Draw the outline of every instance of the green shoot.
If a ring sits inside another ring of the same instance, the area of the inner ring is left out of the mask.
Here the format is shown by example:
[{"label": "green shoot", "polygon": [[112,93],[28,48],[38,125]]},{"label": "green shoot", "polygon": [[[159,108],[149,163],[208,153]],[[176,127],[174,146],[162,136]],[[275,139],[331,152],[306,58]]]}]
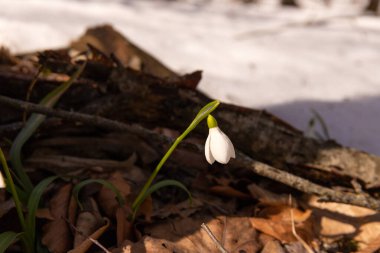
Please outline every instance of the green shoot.
[{"label": "green shoot", "polygon": [[[26,193],[30,193],[33,189],[33,185],[30,179],[27,175],[23,168],[21,160],[21,152],[22,148],[27,141],[34,133],[41,124],[45,119],[46,117],[45,115],[33,113],[30,117],[26,123],[24,128],[20,131],[13,143],[11,147],[10,154],[10,160],[17,177],[16,177],[20,182],[22,187]],[[84,63],[73,75],[69,80],[65,82],[61,85],[56,88],[48,94],[41,100],[39,104],[48,107],[52,107],[56,104],[59,99],[80,75],[83,71],[85,67]]]},{"label": "green shoot", "polygon": [[196,126],[212,112],[219,106],[220,102],[216,100],[209,103],[201,109],[185,131],[178,137],[163,157],[155,169],[150,176],[142,189],[137,197],[134,201],[132,205],[132,210],[134,214],[138,210],[138,205],[142,203],[142,200],[150,187],[153,181],[164,164],[178,145]]},{"label": "green shoot", "polygon": [[36,228],[36,213],[41,197],[48,185],[58,178],[57,176],[54,176],[43,179],[40,183],[36,185],[29,197],[27,206],[28,210],[28,212],[26,222],[26,231],[25,231],[30,240],[33,244],[33,249],[35,248]]},{"label": "green shoot", "polygon": [[114,192],[118,201],[120,206],[121,206],[124,204],[124,200],[119,191],[114,185],[105,180],[99,179],[89,179],[84,181],[83,181],[76,185],[73,190],[73,194],[81,210],[83,210],[83,207],[79,200],[79,193],[82,188],[86,185],[93,183],[98,183],[103,185],[103,186],[108,188]]},{"label": "green shoot", "polygon": [[22,204],[20,200],[13,180],[11,174],[10,170],[7,163],[3,152],[1,148],[0,149],[0,158],[2,166],[3,167],[6,178],[6,185],[12,195],[13,199],[15,203],[17,213],[21,226],[24,230],[25,232],[26,228],[26,224],[22,209]]},{"label": "green shoot", "polygon": [[6,252],[6,249],[19,239],[20,235],[22,235],[22,233],[16,233],[11,231],[7,231],[0,234],[0,253],[2,253]]},{"label": "green shoot", "polygon": [[162,180],[151,186],[144,194],[141,199],[136,205],[132,218],[133,221],[135,217],[137,212],[141,205],[149,195],[158,190],[161,188],[169,186],[175,186],[182,189],[183,190],[188,194],[189,198],[190,204],[192,203],[192,196],[190,192],[186,187],[186,186],[179,182],[180,181],[172,180]]}]

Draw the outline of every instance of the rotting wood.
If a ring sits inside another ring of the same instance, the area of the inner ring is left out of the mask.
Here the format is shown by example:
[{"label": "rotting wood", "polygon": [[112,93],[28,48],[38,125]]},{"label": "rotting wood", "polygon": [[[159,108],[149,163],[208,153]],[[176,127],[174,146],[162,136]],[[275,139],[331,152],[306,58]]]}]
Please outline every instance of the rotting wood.
[{"label": "rotting wood", "polygon": [[[327,188],[273,167],[267,164],[254,160],[243,153],[237,150],[237,159],[231,163],[233,164],[240,165],[247,169],[251,169],[254,173],[271,179],[280,182],[303,192],[320,196],[322,201],[330,201],[351,204],[370,208],[376,210],[380,210],[380,201],[375,199],[364,193],[360,193],[356,194],[348,192],[343,192]],[[104,128],[109,130],[112,129],[116,131],[127,131],[149,139],[152,141],[158,141],[157,146],[161,146],[173,142],[173,139],[136,125],[127,125],[123,123],[117,122],[110,124],[111,120],[88,115],[84,116],[85,115],[72,112],[59,111],[30,103],[16,100],[0,96],[0,103],[6,103],[18,109],[22,110],[26,108],[31,111],[41,113],[52,116],[61,117],[70,120],[82,121],[84,119],[85,123]],[[191,146],[192,151],[196,148],[197,152],[204,153],[203,146],[200,145],[187,143],[185,146]],[[79,162],[77,158],[75,162]]]},{"label": "rotting wood", "polygon": [[[363,182],[364,187],[368,188],[380,186],[380,158],[357,150],[343,147],[333,141],[321,142],[303,136],[300,132],[274,116],[266,112],[226,104],[222,104],[214,114],[234,143],[238,143],[240,149],[245,153],[258,160],[284,170],[303,171],[305,167],[312,168],[318,173],[333,173],[344,176],[348,176]],[[82,80],[76,83],[71,91],[63,97],[57,108],[71,108],[87,114],[96,115],[122,122],[131,122],[148,127],[167,127],[171,129],[184,130],[201,106],[210,101],[208,97],[196,90],[182,87],[183,82],[170,82],[151,76],[144,76],[135,71],[128,69],[114,68],[107,83],[97,83],[92,80]],[[17,97],[23,99],[21,90],[25,89],[33,77],[24,75],[14,83],[15,92],[8,91],[5,95]],[[49,81],[42,81],[36,87],[32,97],[32,101],[38,101],[48,89],[59,84],[59,82]],[[1,107],[2,115],[8,115],[14,120],[15,111],[9,108]],[[206,135],[207,128],[201,127],[195,131]],[[12,84],[12,77],[3,78],[3,85],[8,78]],[[3,94],[5,88],[0,86],[0,94]]]}]

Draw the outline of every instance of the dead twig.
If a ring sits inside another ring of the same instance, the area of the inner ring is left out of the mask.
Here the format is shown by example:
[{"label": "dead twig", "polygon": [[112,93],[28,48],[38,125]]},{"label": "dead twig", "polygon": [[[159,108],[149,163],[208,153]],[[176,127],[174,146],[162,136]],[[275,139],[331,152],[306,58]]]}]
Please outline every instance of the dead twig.
[{"label": "dead twig", "polygon": [[295,226],[294,216],[292,204],[292,197],[293,196],[289,195],[289,199],[290,213],[291,219],[292,233],[296,238],[303,246],[308,253],[314,253],[314,252],[308,244],[297,234]]},{"label": "dead twig", "polygon": [[[257,174],[282,183],[305,193],[318,195],[321,201],[342,203],[360,206],[380,211],[380,201],[364,193],[358,193],[342,192],[321,186],[310,181],[273,167],[264,163],[255,160],[236,149],[237,158],[234,163],[241,167],[247,168]],[[150,130],[138,125],[130,125],[101,117],[80,113],[53,109],[0,95],[0,104],[5,104],[20,110],[27,110],[31,112],[39,113],[72,121],[77,121],[94,126],[109,130],[129,132],[145,138],[157,141],[163,144],[173,143],[173,139]],[[188,147],[201,153],[205,152],[202,145],[191,144],[184,142],[182,146]]]},{"label": "dead twig", "polygon": [[[31,96],[31,94],[40,76],[43,71],[44,68],[43,65],[40,65],[36,74],[28,88],[26,96],[25,101],[29,101]],[[24,111],[23,116],[23,121],[25,124],[27,116],[27,111]]]},{"label": "dead twig", "polygon": [[13,123],[8,124],[4,125],[1,125],[0,128],[0,135],[5,133],[17,131],[21,129],[25,124],[22,122],[15,122]]},{"label": "dead twig", "polygon": [[[61,118],[70,121],[76,121],[109,130],[118,131],[124,131],[131,132],[136,134],[145,136],[154,134],[153,132],[146,129],[137,125],[129,125],[119,122],[101,117],[88,115],[83,113],[64,111],[66,110],[53,109],[49,108],[36,104],[15,99],[0,95],[0,104],[4,104],[20,110],[25,110],[31,112],[43,114],[49,116]],[[13,127],[17,127],[17,125]]]},{"label": "dead twig", "polygon": [[357,193],[343,192],[331,189],[314,183],[308,180],[302,178],[281,170],[275,168],[271,166],[258,161],[256,161],[241,152],[237,151],[237,162],[241,164],[244,167],[250,168],[253,172],[257,174],[271,179],[275,181],[280,182],[291,187],[296,189],[302,192],[310,194],[314,194],[320,197],[320,201],[331,202],[335,202],[348,204],[360,206],[368,208],[375,210],[380,210],[380,201],[376,199],[362,193]]},{"label": "dead twig", "polygon": [[80,230],[77,228],[72,224],[71,223],[67,218],[63,217],[62,217],[69,225],[71,228],[81,235],[85,237],[85,238],[89,240],[96,245],[106,253],[112,253],[107,249],[97,240],[90,237],[85,234]]},{"label": "dead twig", "polygon": [[217,239],[209,228],[204,222],[203,224],[202,222],[201,227],[209,236],[218,248],[221,253],[228,253],[228,252],[221,244]]}]

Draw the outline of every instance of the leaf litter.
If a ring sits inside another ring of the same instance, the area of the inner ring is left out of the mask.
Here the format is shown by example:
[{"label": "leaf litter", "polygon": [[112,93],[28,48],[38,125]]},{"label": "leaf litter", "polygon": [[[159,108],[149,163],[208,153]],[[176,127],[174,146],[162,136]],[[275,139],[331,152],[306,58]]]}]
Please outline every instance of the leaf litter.
[{"label": "leaf litter", "polygon": [[[63,179],[46,192],[46,196],[37,213],[42,243],[50,252],[99,252],[104,247],[111,252],[219,252],[218,248],[201,227],[203,222],[228,252],[279,252],[308,252],[292,232],[292,222],[298,236],[317,252],[349,252],[353,249],[359,252],[375,252],[379,247],[380,218],[375,210],[344,204],[319,202],[317,197],[304,194],[265,178],[256,176],[244,177],[233,167],[219,165],[209,166],[202,160],[203,156],[193,150],[179,147],[159,178],[175,178],[189,186],[193,196],[193,203],[189,204],[186,194],[175,188],[162,189],[145,200],[134,222],[130,220],[132,201],[163,151],[148,140],[128,133],[103,132],[98,129],[64,121],[54,122],[47,120],[42,126],[40,131],[26,147],[26,167],[35,173],[34,181],[52,173],[60,175]],[[39,60],[51,70],[39,79],[50,82],[67,80],[73,59],[80,60],[80,51],[90,42],[89,68],[84,73],[85,78],[76,83],[77,87],[86,82],[97,97],[116,88],[109,84],[92,85],[93,80],[108,80],[113,68],[130,68],[136,71],[139,80],[131,79],[129,88],[134,89],[134,85],[140,85],[138,92],[149,92],[142,88],[145,82],[158,82],[175,89],[182,86],[188,91],[194,90],[201,79],[201,71],[182,76],[175,73],[148,54],[129,42],[109,26],[104,26],[100,32],[95,27],[73,44],[70,52],[74,58],[64,51],[48,51],[38,54]],[[113,191],[101,185],[87,185],[81,193],[84,209],[80,210],[72,194],[73,187],[85,178],[106,179],[116,187],[125,201],[124,205],[119,204]],[[21,64],[29,67],[24,73],[36,74],[37,68],[32,56],[17,57],[8,55],[3,64],[19,71]],[[12,227],[18,226],[6,224],[3,220],[14,215],[14,207],[8,196],[0,200],[0,222]],[[176,137],[178,129],[171,129],[166,126],[153,126],[143,122],[144,127],[148,127],[165,136]],[[187,139],[187,143],[202,144],[202,130]],[[101,39],[99,34],[113,34],[120,44]],[[38,83],[31,93],[31,101],[36,101],[36,91],[44,86]],[[289,194],[293,195],[294,201],[292,206],[288,204]],[[66,101],[57,106],[64,108],[71,105]],[[64,95],[70,100],[72,90]],[[91,108],[86,105],[81,110],[85,112]],[[1,142],[1,147],[10,148],[6,143]],[[56,123],[60,127],[50,127]],[[157,88],[156,93],[162,92]]]}]

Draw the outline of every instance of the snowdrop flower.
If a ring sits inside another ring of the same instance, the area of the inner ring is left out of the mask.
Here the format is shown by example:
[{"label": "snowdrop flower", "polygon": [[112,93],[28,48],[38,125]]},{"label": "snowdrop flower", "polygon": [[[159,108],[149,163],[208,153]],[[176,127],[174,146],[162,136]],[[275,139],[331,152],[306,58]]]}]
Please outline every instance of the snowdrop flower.
[{"label": "snowdrop flower", "polygon": [[5,186],[5,181],[1,172],[0,170],[0,189],[3,188],[5,188],[6,184]]},{"label": "snowdrop flower", "polygon": [[209,115],[207,119],[207,123],[209,128],[209,134],[206,141],[205,146],[205,153],[206,159],[210,165],[216,161],[223,164],[227,164],[231,158],[235,158],[235,152],[234,147],[228,136],[223,133],[218,126],[216,120],[213,116]]}]

